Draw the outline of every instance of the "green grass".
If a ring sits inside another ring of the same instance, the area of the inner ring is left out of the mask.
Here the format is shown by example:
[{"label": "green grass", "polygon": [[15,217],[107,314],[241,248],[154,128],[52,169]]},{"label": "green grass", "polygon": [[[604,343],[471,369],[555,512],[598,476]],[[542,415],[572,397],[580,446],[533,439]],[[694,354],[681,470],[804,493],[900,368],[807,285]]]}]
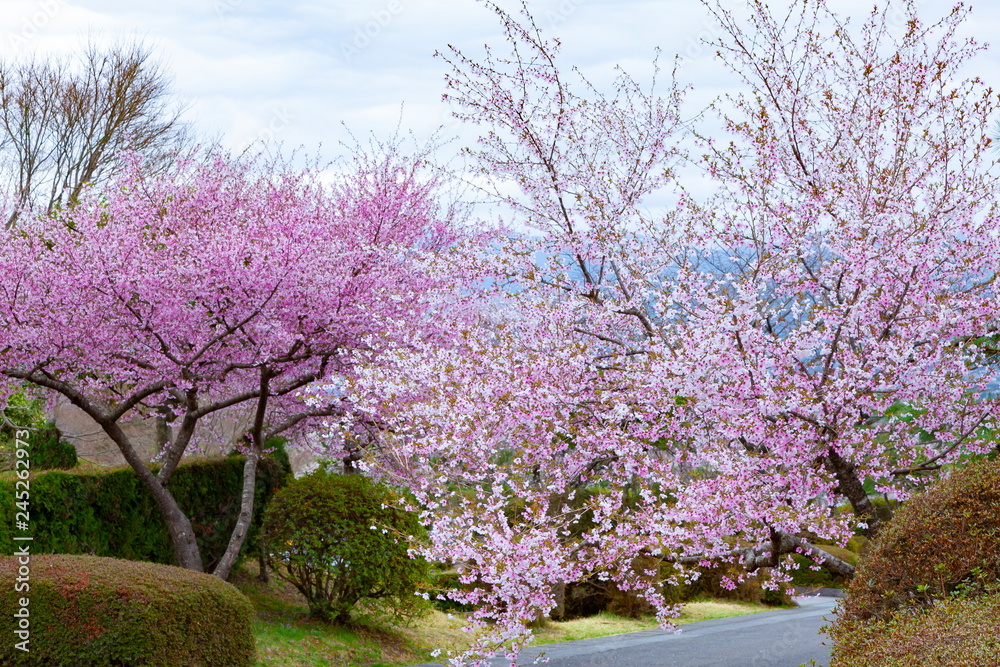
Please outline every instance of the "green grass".
[{"label": "green grass", "polygon": [[[659,627],[654,617],[650,616],[634,619],[624,618],[605,613],[595,616],[556,623],[549,621],[536,631],[535,645],[614,635],[652,629]],[[775,608],[753,603],[716,600],[700,600],[686,603],[679,618],[673,619],[676,625],[774,610]]]},{"label": "green grass", "polygon": [[[256,580],[256,568],[249,564],[244,570],[233,574],[232,582],[250,598],[258,612],[255,627],[258,655],[257,667],[391,667],[433,661],[430,652],[436,648],[462,650],[471,644],[473,637],[462,630],[464,620],[461,614],[449,615],[435,610],[406,624],[394,625],[369,618],[347,627],[328,624],[309,619],[305,602],[295,589],[273,577],[267,585]],[[654,618],[628,619],[606,614],[559,623],[548,621],[536,630],[535,644],[546,644],[657,628]],[[710,600],[700,600],[686,604],[677,624],[752,613],[775,609],[758,604]]]},{"label": "green grass", "polygon": [[309,618],[307,605],[295,589],[273,577],[268,585],[256,580],[256,569],[248,565],[243,571],[235,572],[231,580],[254,604],[257,614],[254,630],[257,639],[258,667],[311,667],[348,666],[385,667],[417,663],[425,660],[429,652],[417,648],[395,628],[385,627],[372,623],[347,627],[320,622]]},{"label": "green grass", "polygon": [[369,630],[335,627],[318,624],[310,625],[308,621],[291,619],[287,623],[259,620],[254,624],[258,645],[258,666],[323,667],[331,665],[356,665],[385,666],[410,663],[405,658],[402,662],[382,660],[388,654],[392,654],[391,647],[400,641],[389,633],[383,638]]}]

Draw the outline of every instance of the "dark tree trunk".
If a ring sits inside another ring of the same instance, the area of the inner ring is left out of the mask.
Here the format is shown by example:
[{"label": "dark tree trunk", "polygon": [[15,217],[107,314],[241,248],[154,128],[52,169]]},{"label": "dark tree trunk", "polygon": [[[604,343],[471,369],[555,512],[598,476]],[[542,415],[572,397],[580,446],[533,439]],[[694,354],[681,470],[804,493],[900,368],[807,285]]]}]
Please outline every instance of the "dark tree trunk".
[{"label": "dark tree trunk", "polygon": [[168,527],[178,566],[200,572],[204,571],[199,549],[191,523],[168,490],[139,457],[127,436],[116,422],[103,421],[100,426],[116,444],[126,460],[138,476],[144,487],[150,492]]},{"label": "dark tree trunk", "polygon": [[[258,567],[259,569],[258,580],[266,585],[270,582],[270,578],[265,557],[262,550],[258,555]],[[261,545],[261,549],[263,549],[263,545]]]},{"label": "dark tree trunk", "polygon": [[554,621],[562,621],[565,617],[565,610],[566,584],[563,582],[559,582],[553,585],[553,595],[556,606],[550,611],[549,618]]},{"label": "dark tree trunk", "polygon": [[868,527],[862,531],[869,539],[873,538],[882,527],[883,521],[864,488],[862,481],[857,474],[856,466],[842,457],[834,448],[830,447],[827,454],[823,459],[826,469],[834,476],[838,483],[837,491],[848,499],[857,518],[865,522]]}]

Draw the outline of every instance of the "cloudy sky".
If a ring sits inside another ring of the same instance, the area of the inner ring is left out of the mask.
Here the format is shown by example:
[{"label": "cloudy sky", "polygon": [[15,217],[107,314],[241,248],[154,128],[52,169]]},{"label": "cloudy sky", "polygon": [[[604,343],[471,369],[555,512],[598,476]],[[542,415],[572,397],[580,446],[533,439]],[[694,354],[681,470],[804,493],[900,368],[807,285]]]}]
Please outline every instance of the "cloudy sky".
[{"label": "cloudy sky", "polygon": [[[328,158],[340,153],[339,143],[348,138],[343,123],[360,137],[373,130],[384,136],[394,130],[402,112],[402,126],[422,137],[451,118],[441,98],[446,65],[432,54],[452,43],[472,55],[486,43],[497,43],[501,30],[495,17],[474,0],[2,0],[0,47],[5,58],[26,54],[64,53],[80,46],[90,36],[138,35],[153,45],[174,80],[174,92],[190,105],[189,117],[204,133],[219,136],[227,146],[238,150],[262,135],[315,153],[319,144]],[[696,0],[528,0],[541,28],[563,41],[565,61],[576,64],[597,83],[608,80],[616,63],[643,81],[656,47],[686,57],[681,79],[694,85],[693,105],[735,88],[733,79],[700,42],[714,30],[706,12]],[[983,40],[1000,33],[1000,3],[973,0],[974,16],[968,30]],[[989,81],[1000,65],[996,47],[975,63],[976,73]],[[869,9],[869,1],[829,0],[832,7],[860,17]],[[950,8],[948,0],[917,0],[927,18],[940,16]]]}]

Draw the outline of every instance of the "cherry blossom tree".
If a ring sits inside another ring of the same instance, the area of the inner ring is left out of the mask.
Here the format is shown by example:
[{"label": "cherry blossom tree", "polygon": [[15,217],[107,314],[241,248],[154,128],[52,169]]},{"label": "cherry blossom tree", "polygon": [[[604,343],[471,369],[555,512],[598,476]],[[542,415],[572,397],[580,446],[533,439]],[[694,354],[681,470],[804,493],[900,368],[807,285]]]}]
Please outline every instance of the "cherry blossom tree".
[{"label": "cherry blossom tree", "polygon": [[710,5],[726,36],[716,44],[723,58],[754,92],[733,101],[723,118],[735,141],[725,147],[706,139],[706,169],[723,185],[719,195],[690,214],[684,233],[698,250],[680,262],[676,293],[692,311],[680,325],[689,337],[706,330],[715,332],[698,353],[703,374],[688,395],[708,406],[723,441],[738,442],[765,471],[798,466],[826,478],[874,535],[880,523],[863,482],[904,497],[917,474],[991,447],[982,427],[995,417],[996,402],[981,400],[991,375],[982,369],[982,351],[973,341],[995,326],[996,207],[997,175],[986,127],[997,110],[997,96],[978,79],[962,79],[958,72],[982,47],[954,36],[969,10],[961,5],[936,23],[924,24],[913,1],[882,4],[855,30],[820,3],[805,3],[776,18],[760,3],[753,4],[749,23],[716,4]]},{"label": "cherry blossom tree", "polygon": [[[305,405],[296,395],[312,381],[351,373],[344,354],[359,347],[371,351],[416,331],[430,341],[438,334],[432,312],[458,275],[445,256],[460,238],[457,210],[438,205],[439,179],[426,176],[423,159],[405,157],[394,143],[361,153],[342,167],[332,184],[324,184],[317,169],[298,171],[280,161],[217,155],[206,161],[180,163],[172,172],[151,174],[138,156],[104,194],[86,193],[76,206],[5,232],[0,267],[0,369],[5,377],[57,392],[88,414],[114,442],[154,499],[168,525],[178,565],[200,571],[203,565],[191,525],[169,490],[169,481],[205,418],[226,409],[243,408],[252,414],[239,517],[228,548],[213,573],[226,579],[243,543],[253,512],[255,468],[267,438],[343,410],[336,400],[319,407]],[[130,418],[152,414],[168,417],[174,436],[159,455],[157,471],[139,455],[121,425]]]},{"label": "cherry blossom tree", "polygon": [[[868,495],[873,489],[903,497],[928,474],[993,447],[986,428],[996,417],[996,402],[984,397],[992,372],[981,337],[996,328],[997,176],[987,137],[998,99],[982,82],[959,72],[982,47],[955,35],[968,10],[961,6],[936,23],[924,24],[913,1],[883,3],[857,27],[814,0],[775,13],[761,2],[750,2],[744,17],[711,0],[705,3],[721,27],[717,48],[723,61],[744,80],[747,92],[716,104],[728,138],[696,137],[697,152],[686,150],[677,83],[658,96],[622,74],[612,97],[559,68],[557,41],[544,39],[524,5],[518,17],[489,2],[504,27],[510,54],[472,57],[451,49],[447,96],[462,119],[486,126],[478,146],[469,151],[486,186],[528,233],[509,237],[497,262],[497,289],[483,296],[490,316],[449,347],[410,344],[386,364],[360,364],[351,386],[356,414],[381,416],[388,444],[368,465],[411,485],[432,531],[428,555],[458,563],[472,589],[456,596],[480,605],[474,617],[482,642],[458,661],[528,641],[527,623],[556,607],[561,583],[599,575],[641,592],[668,618],[646,556],[672,564],[674,582],[691,575],[684,566],[732,561],[751,572],[765,566],[779,582],[787,553],[802,553],[845,575],[854,568],[815,549],[812,539],[846,540],[858,528],[875,535],[881,520]],[[699,201],[674,181],[685,158],[713,179],[717,193]],[[643,199],[665,186],[676,186],[676,206],[659,217],[644,210]],[[853,513],[834,511],[846,499]]]}]

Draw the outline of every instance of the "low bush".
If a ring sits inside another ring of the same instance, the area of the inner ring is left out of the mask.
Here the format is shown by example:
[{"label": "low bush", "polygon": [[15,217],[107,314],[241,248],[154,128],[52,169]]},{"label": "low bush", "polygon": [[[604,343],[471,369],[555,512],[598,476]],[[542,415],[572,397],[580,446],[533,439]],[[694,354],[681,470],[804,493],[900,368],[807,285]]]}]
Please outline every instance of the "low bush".
[{"label": "low bush", "polygon": [[831,667],[909,667],[934,665],[952,667],[994,667],[1000,664],[1000,593],[973,598],[951,598],[942,600],[927,608],[909,608],[884,619],[853,624],[848,632],[842,628],[833,634],[837,642]]},{"label": "low bush", "polygon": [[841,606],[836,622],[828,629],[834,643],[832,667],[885,667],[921,665],[977,666],[1000,665],[1000,627],[996,620],[1000,611],[1000,473],[1000,461],[983,460],[964,467],[923,494],[916,495],[904,504],[868,548]]},{"label": "low bush", "polygon": [[985,460],[963,467],[924,493],[915,496],[902,506],[868,549],[849,588],[849,594],[839,617],[844,620],[882,618],[903,607],[929,604],[968,587],[1000,580],[1000,461]]},{"label": "low bush", "polygon": [[265,512],[263,530],[265,559],[275,575],[294,585],[308,601],[311,615],[319,619],[344,623],[350,620],[351,610],[361,601],[377,601],[382,609],[402,616],[417,609],[416,587],[428,579],[428,565],[424,560],[409,558],[409,539],[422,530],[416,515],[396,508],[393,490],[360,475],[339,475],[320,470],[292,482],[276,494]]},{"label": "low bush", "polygon": [[[170,566],[87,556],[32,556],[28,565],[30,591],[15,591],[15,582],[20,566],[17,558],[0,558],[0,608],[4,608],[4,640],[0,645],[0,664],[13,667],[26,664],[35,667],[249,667],[255,663],[255,642],[252,628],[254,613],[251,603],[236,588],[212,576]],[[29,633],[28,654],[17,648],[15,630],[24,625]],[[22,598],[28,601],[26,617],[18,618]]]}]

